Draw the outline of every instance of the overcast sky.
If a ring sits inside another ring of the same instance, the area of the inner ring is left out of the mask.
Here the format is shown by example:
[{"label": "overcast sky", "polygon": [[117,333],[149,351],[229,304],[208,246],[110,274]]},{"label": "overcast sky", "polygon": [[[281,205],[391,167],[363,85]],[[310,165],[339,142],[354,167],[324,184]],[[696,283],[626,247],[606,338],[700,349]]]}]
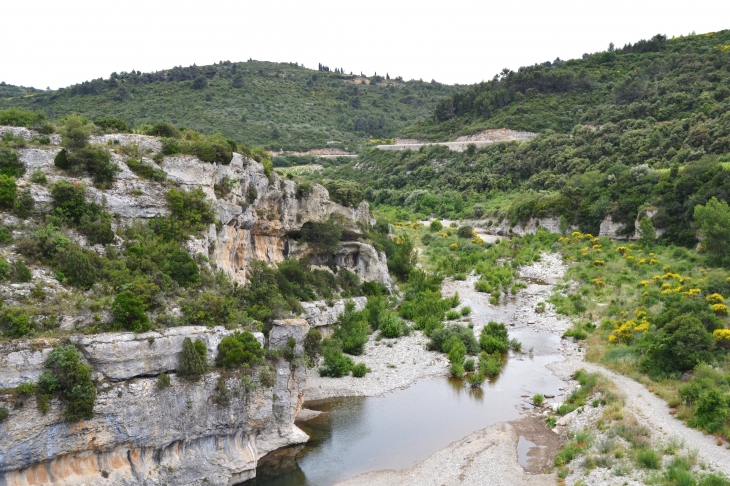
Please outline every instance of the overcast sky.
[{"label": "overcast sky", "polygon": [[464,84],[490,79],[504,67],[512,69],[547,60],[577,58],[585,52],[603,51],[612,40],[618,46],[660,33],[670,36],[730,29],[730,0],[659,1],[629,0],[600,1],[548,0],[499,1],[475,0],[428,1],[370,0],[359,1],[331,0],[187,1],[130,0],[115,2],[83,0],[37,0],[33,2],[4,1],[0,13],[3,19],[0,31],[0,80],[11,84],[53,89],[122,71],[157,71],[177,65],[204,65],[222,60],[243,61],[252,58],[257,60],[298,62],[315,69],[318,63],[368,75],[377,74]]}]

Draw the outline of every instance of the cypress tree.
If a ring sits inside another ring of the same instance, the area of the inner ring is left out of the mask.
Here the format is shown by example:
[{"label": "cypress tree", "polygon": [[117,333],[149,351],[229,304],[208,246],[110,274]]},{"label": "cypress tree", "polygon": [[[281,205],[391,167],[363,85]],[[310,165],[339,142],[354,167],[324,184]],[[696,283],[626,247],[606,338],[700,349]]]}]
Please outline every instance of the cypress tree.
[{"label": "cypress tree", "polygon": [[205,371],[205,362],[198,351],[196,349],[194,344],[190,338],[186,337],[183,342],[182,352],[180,358],[178,372],[179,375],[184,378],[191,381],[199,381]]}]

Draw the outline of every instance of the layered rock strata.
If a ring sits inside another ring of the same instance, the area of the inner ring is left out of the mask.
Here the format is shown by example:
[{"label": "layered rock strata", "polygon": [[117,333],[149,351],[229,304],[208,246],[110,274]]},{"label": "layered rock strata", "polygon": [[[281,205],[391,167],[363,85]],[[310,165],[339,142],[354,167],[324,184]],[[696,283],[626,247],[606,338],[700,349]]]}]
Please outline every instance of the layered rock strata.
[{"label": "layered rock strata", "polygon": [[[133,337],[128,334],[110,334],[72,339],[94,369],[94,376],[100,379],[94,419],[77,423],[63,422],[61,403],[53,399],[49,413],[39,412],[33,397],[27,398],[19,409],[20,400],[8,394],[0,394],[0,398],[11,411],[9,418],[0,423],[0,486],[19,486],[56,484],[69,486],[195,484],[232,485],[255,476],[256,461],[272,450],[307,441],[307,436],[294,425],[294,419],[302,403],[307,371],[282,358],[273,363],[274,385],[263,383],[253,373],[251,385],[245,385],[240,375],[233,374],[222,377],[228,397],[222,397],[220,373],[207,373],[200,382],[194,383],[172,376],[170,387],[157,388],[157,379],[149,374],[176,368],[184,337],[199,338],[208,343],[210,351],[227,331],[221,328],[178,328],[162,335],[150,334]],[[55,343],[51,341],[15,343],[16,358],[23,355],[25,369],[17,372],[27,381],[42,370],[42,361]],[[302,342],[310,325],[303,319],[275,321],[270,334],[272,347],[284,347],[294,338],[297,354],[302,352]],[[0,388],[10,388],[18,382],[17,376],[0,375]],[[7,359],[0,368],[9,368]]]}]

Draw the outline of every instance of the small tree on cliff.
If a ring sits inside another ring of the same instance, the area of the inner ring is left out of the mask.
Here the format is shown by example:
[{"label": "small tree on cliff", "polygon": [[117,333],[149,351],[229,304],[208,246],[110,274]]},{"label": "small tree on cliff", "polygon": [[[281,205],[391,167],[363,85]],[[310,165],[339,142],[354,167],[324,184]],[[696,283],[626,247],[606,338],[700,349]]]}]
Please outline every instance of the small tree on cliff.
[{"label": "small tree on cliff", "polygon": [[182,352],[180,356],[178,371],[178,375],[190,381],[199,381],[204,373],[206,366],[205,359],[196,349],[196,347],[190,338],[186,337],[183,342]]}]

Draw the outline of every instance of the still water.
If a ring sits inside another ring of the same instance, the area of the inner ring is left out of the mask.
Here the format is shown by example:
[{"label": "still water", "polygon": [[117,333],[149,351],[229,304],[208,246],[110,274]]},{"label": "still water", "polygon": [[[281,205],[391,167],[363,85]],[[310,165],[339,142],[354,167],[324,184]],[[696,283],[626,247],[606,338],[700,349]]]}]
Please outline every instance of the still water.
[{"label": "still water", "polygon": [[547,369],[547,365],[561,359],[557,353],[559,337],[525,330],[510,333],[524,342],[523,350],[535,347],[531,357],[528,353],[512,355],[497,378],[484,384],[482,389],[471,389],[464,381],[441,377],[424,379],[403,390],[397,390],[378,397],[356,397],[332,399],[304,404],[308,408],[326,412],[313,420],[298,424],[311,438],[307,444],[275,452],[260,461],[256,479],[243,483],[248,486],[328,486],[368,471],[409,468],[454,441],[495,423],[518,419],[520,407],[530,407],[523,395],[552,394],[560,399],[560,389],[564,384]]}]

